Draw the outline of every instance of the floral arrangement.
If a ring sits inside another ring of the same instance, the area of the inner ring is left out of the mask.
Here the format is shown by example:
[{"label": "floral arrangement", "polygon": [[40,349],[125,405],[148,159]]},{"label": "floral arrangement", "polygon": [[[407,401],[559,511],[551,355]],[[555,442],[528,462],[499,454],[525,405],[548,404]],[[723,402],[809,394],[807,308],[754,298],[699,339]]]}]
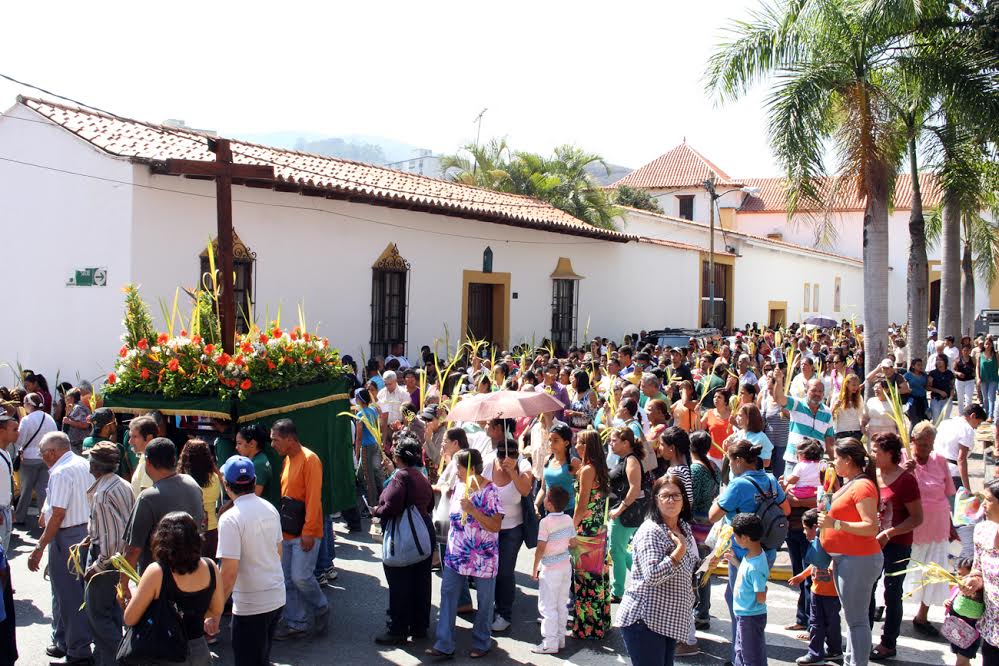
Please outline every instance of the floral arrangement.
[{"label": "floral arrangement", "polygon": [[272,321],[264,331],[254,325],[248,333],[238,337],[232,354],[226,353],[220,345],[205,340],[199,330],[189,334],[187,330],[156,333],[146,307],[132,284],[125,288],[126,298],[125,332],[114,370],[106,377],[105,394],[147,393],[172,398],[183,396],[216,396],[222,399],[234,397],[245,398],[249,393],[276,390],[338,378],[344,373],[337,350],[330,345],[328,340],[306,330],[304,324],[287,331],[280,329],[280,320]]}]

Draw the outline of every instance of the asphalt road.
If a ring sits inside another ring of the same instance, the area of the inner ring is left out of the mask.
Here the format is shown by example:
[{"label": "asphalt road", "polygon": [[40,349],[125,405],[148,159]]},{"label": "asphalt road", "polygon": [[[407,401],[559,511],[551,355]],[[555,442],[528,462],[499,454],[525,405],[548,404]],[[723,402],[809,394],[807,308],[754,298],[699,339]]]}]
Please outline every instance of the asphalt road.
[{"label": "asphalt road", "polygon": [[[336,563],[341,575],[326,591],[332,610],[329,633],[323,638],[276,644],[271,656],[275,664],[301,666],[324,664],[418,664],[427,661],[421,652],[430,642],[412,643],[403,648],[378,647],[371,639],[383,630],[388,595],[380,562],[380,545],[366,534],[348,535],[343,525],[337,525]],[[528,575],[534,554],[523,548],[518,563],[518,586],[511,629],[495,638],[495,648],[477,664],[564,664],[595,665],[629,663],[618,631],[601,642],[568,639],[566,648],[558,656],[534,655],[529,649],[540,640],[536,587]],[[50,663],[44,651],[51,638],[51,600],[49,583],[40,574],[27,571],[27,557],[39,534],[37,530],[29,533],[15,532],[11,546],[11,566],[15,591],[20,665],[33,666]],[[797,592],[778,582],[771,582],[768,594],[767,652],[771,664],[790,665],[805,652],[805,644],[782,627],[793,622]],[[722,664],[728,657],[730,628],[722,594],[723,584],[713,585],[711,628],[697,634],[702,654],[677,661],[684,664]],[[907,603],[896,663],[933,666],[954,662],[947,643],[924,640],[913,632],[911,621],[917,607]],[[472,663],[466,655],[471,646],[470,622],[458,618],[457,657],[452,663]],[[225,638],[213,647],[221,665],[234,663]],[[972,466],[976,486],[982,482],[982,457],[975,456]],[[936,624],[943,620],[942,608],[933,608],[929,617]],[[434,605],[439,600],[439,577],[434,583]],[[875,643],[880,633],[880,625],[874,625]]]}]

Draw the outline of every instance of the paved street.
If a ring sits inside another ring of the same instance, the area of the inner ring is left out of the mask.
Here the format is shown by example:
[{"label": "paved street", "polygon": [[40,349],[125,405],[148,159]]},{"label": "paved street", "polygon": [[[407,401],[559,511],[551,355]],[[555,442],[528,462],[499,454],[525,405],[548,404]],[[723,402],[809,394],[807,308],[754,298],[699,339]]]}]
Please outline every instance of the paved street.
[{"label": "paved street", "polygon": [[[417,664],[425,661],[421,651],[430,643],[411,644],[404,649],[385,648],[375,645],[371,638],[384,629],[387,589],[379,562],[380,546],[365,535],[348,535],[341,524],[337,526],[336,562],[341,574],[327,594],[333,609],[329,634],[326,638],[277,644],[272,654],[275,663],[308,666],[320,664]],[[512,629],[496,639],[494,651],[478,663],[558,664],[567,662],[580,665],[628,663],[624,647],[617,631],[602,643],[567,640],[567,648],[557,657],[531,654],[530,647],[539,641],[536,589],[528,574],[533,555],[524,548],[518,563],[518,590]],[[11,545],[20,655],[19,663],[31,666],[48,663],[44,650],[49,643],[51,603],[48,582],[27,570],[27,558],[38,533],[16,533]],[[794,664],[794,659],[804,653],[804,644],[782,627],[793,622],[796,592],[777,582],[772,582],[769,591],[768,653],[771,664]],[[729,628],[720,582],[715,584],[712,599],[711,630],[697,634],[703,653],[680,662],[692,664],[721,664],[727,659]],[[936,665],[953,662],[947,644],[917,638],[910,625],[915,606],[907,603],[897,663]],[[458,658],[452,663],[468,663],[467,652],[470,647],[470,623],[458,619]],[[213,648],[221,664],[233,664],[225,639]],[[981,483],[982,469],[981,455],[975,455],[972,467],[976,485]],[[929,618],[936,623],[942,622],[942,609],[934,607]],[[434,580],[434,604],[439,598],[439,577]],[[880,633],[879,625],[875,625],[875,641]]]}]

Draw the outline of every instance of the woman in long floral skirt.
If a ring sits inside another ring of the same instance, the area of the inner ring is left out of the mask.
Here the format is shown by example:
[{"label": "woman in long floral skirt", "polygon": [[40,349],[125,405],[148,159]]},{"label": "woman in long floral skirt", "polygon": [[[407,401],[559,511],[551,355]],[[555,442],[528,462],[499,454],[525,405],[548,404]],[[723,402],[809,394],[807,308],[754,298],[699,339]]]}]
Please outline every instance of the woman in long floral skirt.
[{"label": "woman in long floral skirt", "polygon": [[[579,494],[574,516],[578,534],[582,537],[595,537],[605,528],[609,491],[608,469],[599,436],[593,429],[578,432],[575,445],[583,463],[579,472]],[[575,610],[572,631],[572,637],[587,639],[603,639],[611,626],[611,590],[606,555],[602,573],[596,574],[586,571],[580,565],[575,568],[573,582]]]}]

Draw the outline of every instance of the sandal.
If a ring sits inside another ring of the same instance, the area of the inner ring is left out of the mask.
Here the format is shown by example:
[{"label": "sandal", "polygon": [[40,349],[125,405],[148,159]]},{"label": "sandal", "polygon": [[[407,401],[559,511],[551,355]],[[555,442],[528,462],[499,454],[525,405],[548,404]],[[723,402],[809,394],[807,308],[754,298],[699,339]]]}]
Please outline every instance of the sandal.
[{"label": "sandal", "polygon": [[784,629],[788,631],[802,631],[807,629],[807,627],[802,625],[798,623],[795,623],[790,625],[785,626]]},{"label": "sandal", "polygon": [[469,653],[469,657],[474,659],[481,658],[489,654],[489,650],[482,651],[478,650],[471,650]]},{"label": "sandal", "polygon": [[441,661],[455,658],[454,657],[454,653],[445,653],[436,649],[432,647],[424,649],[424,654],[431,657],[435,658],[436,661]]}]

